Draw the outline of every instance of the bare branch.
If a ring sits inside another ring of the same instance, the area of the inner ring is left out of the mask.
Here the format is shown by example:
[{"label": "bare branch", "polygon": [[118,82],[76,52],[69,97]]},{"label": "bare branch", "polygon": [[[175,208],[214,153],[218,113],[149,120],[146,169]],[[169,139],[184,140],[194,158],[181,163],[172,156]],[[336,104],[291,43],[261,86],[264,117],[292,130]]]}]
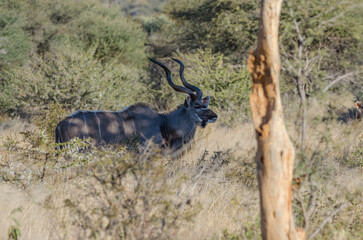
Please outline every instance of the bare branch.
[{"label": "bare branch", "polygon": [[286,64],[287,63],[289,70],[290,70],[296,75],[298,75],[298,70],[293,66],[292,65],[288,59],[287,57],[285,60]]},{"label": "bare branch", "polygon": [[305,91],[304,87],[305,83],[304,78],[306,78],[307,77],[303,76],[302,69],[302,57],[304,45],[304,39],[299,28],[299,26],[295,17],[292,9],[289,3],[289,1],[287,1],[287,7],[288,5],[290,15],[293,21],[298,38],[298,64],[297,77],[295,82],[300,98],[300,110],[302,114],[301,120],[302,120],[301,142],[301,150],[303,154],[304,152],[305,141],[306,131],[306,116]]},{"label": "bare branch", "polygon": [[304,204],[304,200],[302,196],[301,195],[300,191],[301,187],[297,192],[298,199],[300,203],[302,210],[304,218],[304,227],[306,232],[308,230],[309,222],[309,217]]},{"label": "bare branch", "polygon": [[360,73],[360,71],[356,71],[354,72],[350,72],[341,76],[340,76],[328,84],[323,91],[324,92],[325,92],[331,87],[338,82],[353,75],[357,73]]},{"label": "bare branch", "polygon": [[287,4],[289,9],[290,16],[292,17],[296,32],[297,32],[298,38],[300,42],[299,41],[299,46],[303,44],[304,40],[301,33],[297,22],[291,7],[288,1],[287,0]]},{"label": "bare branch", "polygon": [[315,182],[311,180],[311,177],[309,177],[310,187],[310,198],[308,206],[307,215],[308,218],[310,218],[315,210],[316,204],[316,186]]},{"label": "bare branch", "polygon": [[299,79],[301,75],[301,65],[302,53],[304,42],[304,38],[303,38],[299,28],[299,26],[297,22],[292,9],[288,1],[287,2],[287,3],[289,10],[290,15],[292,18],[295,28],[299,41],[298,42],[298,50],[299,68]]},{"label": "bare branch", "polygon": [[309,240],[314,238],[324,227],[328,222],[332,220],[332,219],[335,215],[349,205],[347,204],[349,203],[345,203],[343,204],[330,215],[326,218],[325,219],[320,225],[314,232],[313,234],[309,236]]}]

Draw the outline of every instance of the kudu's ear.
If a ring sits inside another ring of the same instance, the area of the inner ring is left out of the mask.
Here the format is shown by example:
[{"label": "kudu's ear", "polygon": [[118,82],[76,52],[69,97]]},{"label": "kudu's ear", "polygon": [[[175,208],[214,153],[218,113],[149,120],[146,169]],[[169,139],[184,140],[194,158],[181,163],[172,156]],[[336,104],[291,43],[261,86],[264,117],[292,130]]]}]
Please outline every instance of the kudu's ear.
[{"label": "kudu's ear", "polygon": [[192,104],[192,99],[190,95],[188,94],[186,94],[185,103],[184,101],[184,106],[185,108],[189,108]]},{"label": "kudu's ear", "polygon": [[201,100],[201,102],[204,106],[208,106],[210,101],[210,96],[207,96]]}]

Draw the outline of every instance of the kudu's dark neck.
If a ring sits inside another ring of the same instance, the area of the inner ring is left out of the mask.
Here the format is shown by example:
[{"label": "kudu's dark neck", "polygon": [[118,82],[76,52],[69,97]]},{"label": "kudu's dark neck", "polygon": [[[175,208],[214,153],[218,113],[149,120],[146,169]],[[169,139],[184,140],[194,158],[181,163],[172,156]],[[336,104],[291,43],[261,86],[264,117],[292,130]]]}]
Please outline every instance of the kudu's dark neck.
[{"label": "kudu's dark neck", "polygon": [[187,110],[182,105],[174,111],[168,114],[164,114],[160,115],[160,128],[162,136],[167,146],[173,149],[179,149],[185,144],[191,141],[195,135],[196,129],[196,124],[188,116]]}]

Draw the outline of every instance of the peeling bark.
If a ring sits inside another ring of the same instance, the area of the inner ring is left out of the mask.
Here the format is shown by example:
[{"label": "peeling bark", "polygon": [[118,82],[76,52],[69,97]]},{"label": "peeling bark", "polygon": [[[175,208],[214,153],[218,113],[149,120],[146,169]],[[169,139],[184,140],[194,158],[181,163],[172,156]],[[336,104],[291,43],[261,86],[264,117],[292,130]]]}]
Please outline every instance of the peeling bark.
[{"label": "peeling bark", "polygon": [[274,239],[278,240],[289,239],[305,239],[305,233],[303,229],[295,229],[291,204],[293,163],[295,155],[295,151],[287,133],[284,123],[279,87],[280,64],[280,60],[278,44],[278,30],[280,13],[282,0],[262,0],[257,49],[251,52],[248,61],[248,67],[252,77],[253,83],[250,98],[252,115],[258,146],[256,155],[258,182],[259,180],[261,220],[261,230],[263,239]]}]

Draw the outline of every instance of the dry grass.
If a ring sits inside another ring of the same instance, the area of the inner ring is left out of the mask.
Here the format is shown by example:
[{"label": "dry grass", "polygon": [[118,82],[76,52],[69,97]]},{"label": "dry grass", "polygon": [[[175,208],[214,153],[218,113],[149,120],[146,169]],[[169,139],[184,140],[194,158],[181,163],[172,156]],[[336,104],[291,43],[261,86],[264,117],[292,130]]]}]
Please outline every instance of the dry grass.
[{"label": "dry grass", "polygon": [[[195,146],[180,159],[173,162],[168,168],[172,176],[179,174],[183,174],[189,178],[182,186],[182,194],[187,195],[195,202],[202,203],[202,209],[193,222],[187,226],[183,227],[177,235],[179,239],[204,239],[221,238],[222,230],[227,230],[231,232],[241,232],[245,228],[249,228],[245,231],[251,231],[250,226],[258,227],[258,211],[259,207],[258,202],[257,181],[254,168],[254,151],[255,147],[254,132],[251,127],[251,123],[245,123],[232,128],[225,128],[216,126],[212,126],[204,132],[197,136]],[[241,142],[240,136],[245,136]]]},{"label": "dry grass", "polygon": [[[254,156],[256,148],[252,123],[241,123],[231,128],[224,127],[213,124],[203,130],[199,130],[192,148],[179,159],[161,159],[165,164],[166,183],[169,187],[170,197],[175,201],[183,201],[182,208],[175,210],[179,214],[185,214],[187,205],[196,211],[189,220],[176,222],[180,225],[176,228],[171,228],[165,238],[180,239],[259,239],[259,209],[258,188],[255,172]],[[76,239],[82,236],[92,236],[79,227],[80,217],[63,203],[67,199],[79,200],[84,208],[97,204],[98,198],[91,194],[84,198],[88,190],[79,186],[88,186],[93,180],[81,174],[83,166],[63,168],[59,167],[59,162],[47,165],[44,178],[40,180],[44,166],[44,161],[37,159],[32,155],[23,154],[29,150],[29,144],[23,143],[21,132],[36,127],[18,120],[4,119],[0,126],[1,162],[0,207],[0,239],[7,239],[9,229],[16,224],[13,218],[18,221],[22,239]],[[350,122],[346,125],[335,121],[320,121],[326,114],[326,107],[312,101],[308,115],[309,123],[307,132],[306,151],[304,155],[298,152],[295,170],[295,177],[309,176],[294,192],[294,209],[297,225],[304,226],[304,218],[301,205],[308,208],[312,196],[315,196],[315,206],[308,220],[308,235],[314,232],[327,216],[342,204],[348,203],[348,207],[344,208],[328,222],[315,238],[320,239],[356,239],[363,235],[362,220],[362,169],[363,123]],[[298,146],[300,141],[299,124],[292,112],[287,118],[288,130],[295,145]],[[8,136],[19,142],[17,148],[3,147],[9,143]],[[103,240],[107,238],[106,230],[95,237]],[[302,199],[297,198],[297,190],[301,193]],[[111,234],[110,239],[117,238]]]}]

